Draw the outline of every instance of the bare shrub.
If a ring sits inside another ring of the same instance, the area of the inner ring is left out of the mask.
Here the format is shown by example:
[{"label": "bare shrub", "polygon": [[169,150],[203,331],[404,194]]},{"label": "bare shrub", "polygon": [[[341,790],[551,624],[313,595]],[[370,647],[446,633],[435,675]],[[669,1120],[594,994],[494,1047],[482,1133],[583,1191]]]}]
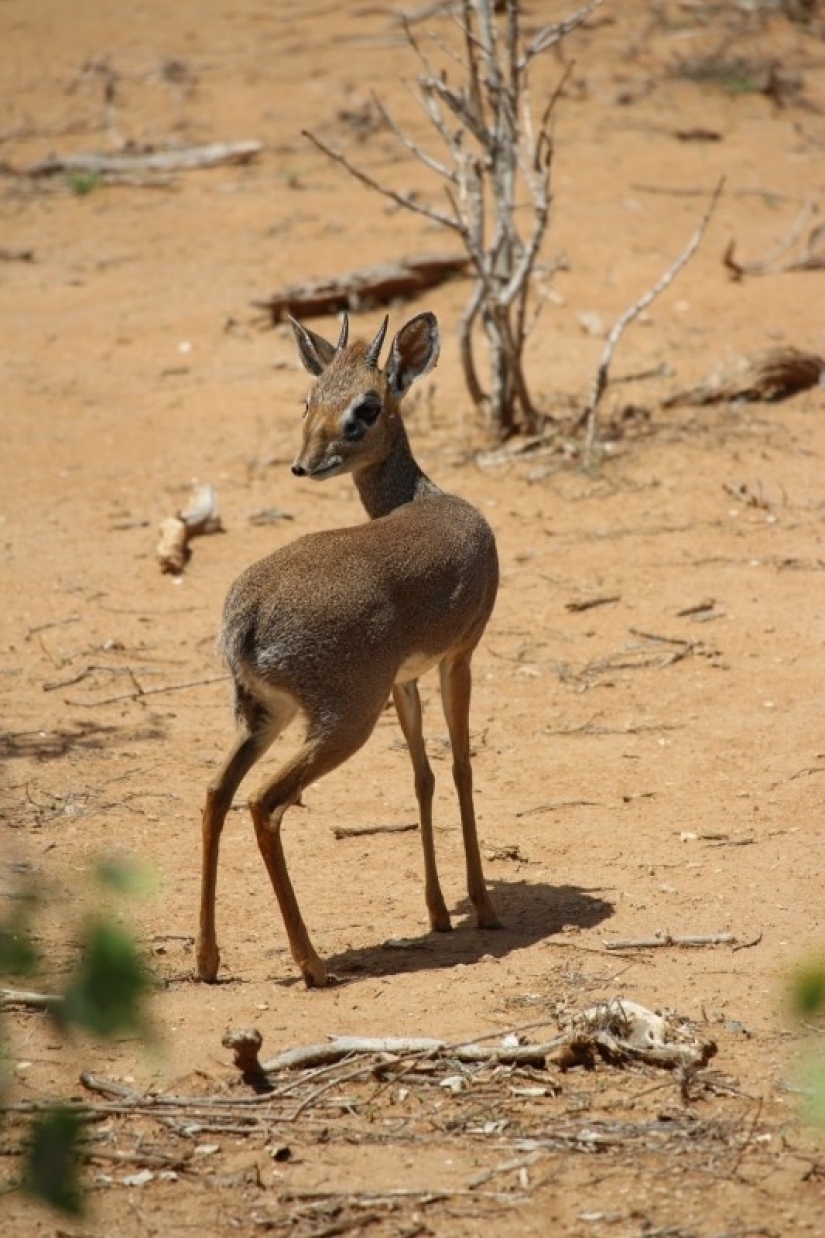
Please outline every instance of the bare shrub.
[{"label": "bare shrub", "polygon": [[[445,69],[437,69],[407,22],[403,27],[418,64],[418,99],[441,142],[441,153],[433,155],[402,130],[379,100],[376,105],[402,146],[444,182],[445,206],[388,188],[309,132],[306,136],[321,150],[372,190],[458,234],[470,259],[474,275],[472,291],[459,323],[460,356],[466,387],[475,407],[484,411],[500,439],[517,432],[535,433],[542,420],[531,397],[524,369],[524,347],[539,308],[531,282],[550,220],[553,111],[566,79],[566,72],[539,112],[532,107],[528,74],[535,58],[558,45],[599,7],[603,0],[592,0],[563,22],[543,26],[527,41],[522,37],[518,0],[462,0],[459,21],[461,51],[441,45],[441,50],[459,65],[459,85],[452,84]],[[476,328],[480,324],[487,343],[487,383],[482,383],[475,355]]]}]

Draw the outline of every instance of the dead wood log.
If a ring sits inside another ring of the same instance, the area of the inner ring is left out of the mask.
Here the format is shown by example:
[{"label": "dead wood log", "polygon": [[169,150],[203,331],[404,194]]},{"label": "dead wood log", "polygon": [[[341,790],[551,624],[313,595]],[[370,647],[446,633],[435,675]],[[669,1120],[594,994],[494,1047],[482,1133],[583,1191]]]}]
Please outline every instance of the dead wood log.
[{"label": "dead wood log", "polygon": [[825,382],[825,359],[819,355],[802,351],[790,346],[768,349],[752,357],[741,358],[732,369],[718,371],[703,382],[669,396],[662,404],[666,408],[681,405],[705,405],[740,400],[748,402],[775,402]]},{"label": "dead wood log", "polygon": [[217,143],[174,150],[139,152],[125,152],[107,155],[92,152],[67,155],[50,155],[45,159],[29,165],[24,171],[31,177],[43,177],[64,173],[80,172],[107,177],[129,176],[138,173],[164,173],[212,167],[224,164],[245,164],[257,157],[264,148],[260,141],[243,141],[234,143]]},{"label": "dead wood log", "polygon": [[288,286],[265,299],[251,302],[255,308],[266,311],[273,326],[291,316],[305,318],[330,314],[344,310],[357,311],[412,297],[465,271],[469,264],[468,256],[461,254],[446,255],[414,255],[395,262],[360,268],[341,274]]}]

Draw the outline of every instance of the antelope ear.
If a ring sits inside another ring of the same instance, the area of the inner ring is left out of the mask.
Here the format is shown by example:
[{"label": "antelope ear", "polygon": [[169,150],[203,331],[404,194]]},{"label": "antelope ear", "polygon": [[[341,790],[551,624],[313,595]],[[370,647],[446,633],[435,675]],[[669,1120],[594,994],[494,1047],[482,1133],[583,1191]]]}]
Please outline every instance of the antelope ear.
[{"label": "antelope ear", "polygon": [[437,363],[440,347],[440,337],[437,320],[433,313],[426,312],[416,316],[400,329],[393,341],[385,373],[391,389],[396,398],[403,396],[415,380],[428,372]]},{"label": "antelope ear", "polygon": [[322,337],[302,325],[290,316],[290,322],[302,364],[312,375],[319,376],[332,360],[336,352],[335,347]]}]

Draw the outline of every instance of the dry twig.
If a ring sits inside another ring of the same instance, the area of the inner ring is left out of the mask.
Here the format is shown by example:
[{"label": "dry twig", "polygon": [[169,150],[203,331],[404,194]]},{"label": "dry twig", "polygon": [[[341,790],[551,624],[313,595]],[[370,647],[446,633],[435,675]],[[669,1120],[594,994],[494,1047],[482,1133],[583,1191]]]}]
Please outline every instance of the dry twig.
[{"label": "dry twig", "polygon": [[65,703],[72,706],[88,706],[90,703],[97,707],[121,702],[127,700],[138,700],[147,697],[172,692],[181,691],[225,681],[229,678],[229,673],[151,688],[144,688],[137,680],[133,672],[130,673],[135,686],[132,691],[118,694],[90,702],[65,698]]},{"label": "dry twig", "polygon": [[816,213],[816,205],[810,198],[804,204],[786,238],[772,251],[763,258],[746,262],[738,260],[735,256],[736,240],[731,240],[723,256],[723,263],[736,281],[748,275],[818,270],[825,268],[825,254],[823,247],[825,240],[825,226],[819,225],[810,230],[801,255],[797,258],[782,262],[778,261],[798,243],[811,216]]},{"label": "dry twig", "polygon": [[391,834],[415,831],[419,829],[418,822],[394,823],[382,825],[350,826],[336,826],[332,828],[335,838],[340,840],[350,838],[361,837],[378,834]]},{"label": "dry twig", "polygon": [[722,177],[713,193],[700,224],[679,256],[650,289],[620,315],[608,335],[601,355],[589,398],[577,422],[577,427],[585,427],[585,461],[589,459],[596,441],[597,429],[597,409],[608,383],[609,370],[617,345],[626,328],[667,288],[671,285],[699,248],[714,212],[726,180]]},{"label": "dry twig", "polygon": [[621,599],[621,595],[600,596],[579,600],[570,601],[565,604],[565,609],[572,613],[580,613],[594,608],[619,602]]}]

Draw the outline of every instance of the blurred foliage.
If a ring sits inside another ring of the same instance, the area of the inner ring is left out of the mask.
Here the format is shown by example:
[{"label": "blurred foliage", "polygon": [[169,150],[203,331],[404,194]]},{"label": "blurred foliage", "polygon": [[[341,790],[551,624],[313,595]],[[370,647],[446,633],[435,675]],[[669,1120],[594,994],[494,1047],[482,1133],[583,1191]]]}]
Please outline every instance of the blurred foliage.
[{"label": "blurred foliage", "polygon": [[102,179],[99,173],[92,171],[77,170],[66,173],[66,183],[71,193],[78,197],[86,197],[102,184]]},{"label": "blurred foliage", "polygon": [[[76,1031],[107,1039],[133,1034],[148,1042],[154,1037],[145,1007],[152,980],[133,936],[110,916],[98,915],[82,920],[77,930],[70,935],[80,943],[78,957],[61,988],[49,987],[56,999],[47,1012],[64,1036]],[[21,1189],[70,1217],[82,1215],[84,1202],[80,1170],[80,1154],[85,1120],[81,1112],[55,1103],[32,1118],[25,1144]],[[45,900],[36,885],[9,892],[9,910],[0,919],[0,981],[34,979],[44,971],[44,961],[36,946],[34,925]],[[150,885],[146,871],[121,859],[106,859],[97,867],[95,902],[100,903],[100,887],[107,889],[120,901],[124,895],[146,890]]]},{"label": "blurred foliage", "polygon": [[821,1011],[825,1012],[825,963],[810,962],[798,969],[793,981],[793,999],[795,1007],[801,1017],[813,1017]]},{"label": "blurred foliage", "polygon": [[26,1152],[23,1187],[27,1193],[46,1202],[56,1209],[70,1216],[80,1216],[83,1211],[83,1197],[81,1184],[78,1151],[83,1132],[84,1122],[78,1112],[56,1106],[44,1113],[37,1115],[32,1124]]},{"label": "blurred foliage", "polygon": [[117,925],[104,920],[89,921],[84,929],[81,957],[63,993],[63,1001],[54,1007],[54,1017],[63,1028],[77,1027],[102,1038],[111,1038],[128,1032],[146,1036],[148,1029],[143,1011],[143,1004],[149,985],[148,974],[131,936]]},{"label": "blurred foliage", "polygon": [[36,900],[33,894],[27,892],[16,898],[6,920],[0,920],[0,976],[16,978],[28,976],[35,972],[39,963],[39,956],[32,938],[30,927],[31,918],[36,906]]},{"label": "blurred foliage", "polygon": [[[806,1023],[825,1015],[825,959],[808,960],[796,969],[791,981],[790,992],[791,1001],[795,1014]],[[803,1086],[808,1099],[808,1112],[814,1122],[825,1127],[825,1056],[820,1052],[812,1054],[803,1068]]]},{"label": "blurred foliage", "polygon": [[148,867],[122,856],[112,855],[99,860],[96,872],[98,880],[115,892],[128,895],[143,895],[156,892],[157,886],[154,874]]}]

